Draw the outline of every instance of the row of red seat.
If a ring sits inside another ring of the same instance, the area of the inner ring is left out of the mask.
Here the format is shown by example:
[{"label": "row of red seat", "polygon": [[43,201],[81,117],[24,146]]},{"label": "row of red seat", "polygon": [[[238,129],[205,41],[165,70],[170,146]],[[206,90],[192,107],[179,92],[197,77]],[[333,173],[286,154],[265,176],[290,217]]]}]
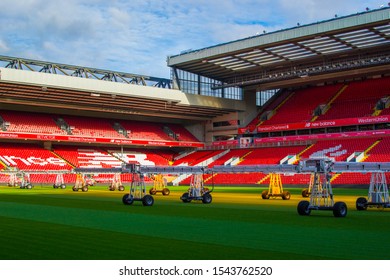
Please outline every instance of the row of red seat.
[{"label": "row of red seat", "polygon": [[[31,144],[16,144],[2,143],[0,146],[0,162],[4,168],[15,168],[26,171],[69,171],[75,167],[90,168],[105,168],[120,167],[122,163],[136,162],[146,165],[168,165],[169,163],[167,156],[171,153],[162,151],[160,156],[158,153],[144,149],[127,149],[123,150],[113,149],[84,148],[73,146],[55,146],[52,151],[47,150],[37,145]],[[54,182],[56,175],[50,174],[31,174],[30,181],[36,183],[49,182]],[[67,174],[64,179],[66,183],[70,183],[75,181],[75,175],[71,174]],[[102,181],[109,181],[106,175],[98,175],[95,179]],[[132,179],[130,175],[122,174],[122,180],[127,182]],[[0,180],[7,182],[10,176],[2,174]]]},{"label": "row of red seat", "polygon": [[[383,78],[352,82],[345,84],[339,84],[322,86],[299,89],[292,92],[285,92],[281,95],[283,99],[277,99],[277,102],[271,102],[248,126],[259,123],[259,118],[263,112],[274,111],[274,113],[269,119],[262,122],[261,125],[270,125],[291,123],[308,122],[314,118],[314,111],[321,105],[329,105],[329,109],[325,111],[324,115],[319,115],[316,120],[326,120],[372,116],[375,111],[375,107],[377,103],[381,98],[390,96],[390,76]],[[389,114],[390,107],[381,112],[381,114]],[[276,104],[280,104],[285,99],[285,103],[275,110]]]},{"label": "row of red seat", "polygon": [[[183,126],[176,124],[165,124],[149,122],[144,122],[124,120],[109,120],[90,117],[70,116],[61,116],[70,129],[62,129],[57,125],[56,121],[60,117],[50,114],[9,111],[5,111],[1,110],[0,114],[5,124],[6,129],[10,132],[63,135],[70,133],[76,136],[111,138],[126,138],[126,136],[131,139],[141,139],[167,141],[182,141],[199,142],[199,140],[194,136]],[[178,137],[169,136],[164,130],[165,125],[180,136]],[[119,133],[114,127],[115,123],[119,124],[124,128],[124,133]]]}]

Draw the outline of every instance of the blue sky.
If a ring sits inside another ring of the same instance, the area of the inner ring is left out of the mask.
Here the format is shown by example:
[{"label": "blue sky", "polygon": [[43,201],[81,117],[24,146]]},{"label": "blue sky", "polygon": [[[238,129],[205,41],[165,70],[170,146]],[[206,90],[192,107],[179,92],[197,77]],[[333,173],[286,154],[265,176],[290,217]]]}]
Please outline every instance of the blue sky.
[{"label": "blue sky", "polygon": [[332,18],[336,15],[343,16],[365,11],[366,7],[376,9],[383,5],[387,6],[389,1],[379,0],[256,0],[169,0],[164,1],[150,0],[90,0],[86,1],[78,0],[54,1],[40,0],[1,0],[0,19],[0,55],[10,56],[91,67],[166,78],[170,75],[166,62],[167,56],[179,54],[183,50],[202,48],[255,35],[264,31],[270,32],[295,26],[298,22],[302,25]]}]

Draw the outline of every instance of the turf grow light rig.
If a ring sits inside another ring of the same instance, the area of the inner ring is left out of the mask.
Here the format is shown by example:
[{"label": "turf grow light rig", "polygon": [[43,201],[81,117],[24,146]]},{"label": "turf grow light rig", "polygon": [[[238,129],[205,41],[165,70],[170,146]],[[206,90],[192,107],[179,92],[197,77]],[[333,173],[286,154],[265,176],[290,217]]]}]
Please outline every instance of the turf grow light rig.
[{"label": "turf grow light rig", "polygon": [[58,189],[65,189],[66,187],[65,183],[64,182],[64,178],[62,173],[60,173],[56,175],[56,179],[54,185],[53,183],[53,188]]},{"label": "turf grow light rig", "polygon": [[321,173],[312,173],[310,177],[309,185],[308,188],[304,188],[302,191],[302,197],[309,197],[312,191],[312,190],[314,183],[319,182],[321,181],[320,174]]},{"label": "turf grow light rig", "polygon": [[155,195],[156,193],[161,192],[164,196],[170,194],[170,190],[165,186],[167,185],[165,180],[164,179],[163,174],[159,173],[161,174],[152,174],[148,176],[153,180],[153,186],[149,191],[149,192],[151,195]]},{"label": "turf grow light rig", "polygon": [[110,186],[107,188],[111,191],[119,190],[120,191],[124,191],[125,189],[125,188],[122,183],[120,173],[115,173],[112,178]]},{"label": "turf grow light rig", "polygon": [[310,201],[300,201],[297,207],[298,215],[310,215],[312,210],[328,210],[333,211],[333,215],[336,217],[345,217],[347,214],[347,207],[346,203],[342,202],[334,202],[333,192],[330,180],[331,176],[332,167],[334,162],[328,159],[309,159],[300,162],[301,171],[310,171],[314,172],[314,178],[312,183],[312,187],[310,195]]},{"label": "turf grow light rig", "polygon": [[89,186],[91,186],[92,185],[90,181],[86,179],[85,175],[84,175],[81,173],[77,173],[76,176],[76,180],[74,185],[72,188],[73,191],[76,192],[80,190],[81,188],[82,192],[86,192],[89,190]]},{"label": "turf grow light rig", "polygon": [[132,178],[131,183],[129,194],[125,194],[122,199],[122,201],[125,205],[129,205],[133,204],[134,201],[141,201],[144,207],[145,206],[152,206],[154,203],[154,199],[152,195],[146,194],[146,188],[144,180],[144,174],[141,173],[141,169],[139,164],[127,164],[125,168],[126,168],[127,172],[132,174]]},{"label": "turf grow light rig", "polygon": [[283,190],[283,186],[281,178],[281,174],[277,173],[270,173],[270,181],[268,190],[264,190],[261,195],[262,199],[266,199],[278,197],[282,197],[283,200],[288,200],[292,197],[289,191],[285,191]]},{"label": "turf grow light rig", "polygon": [[371,178],[370,183],[368,194],[368,200],[364,197],[359,197],[356,201],[356,210],[367,210],[368,207],[373,208],[373,207],[380,208],[390,208],[389,194],[388,185],[387,187],[386,177],[384,172],[376,172],[371,174]]},{"label": "turf grow light rig", "polygon": [[191,179],[191,182],[190,187],[187,192],[183,193],[183,195],[179,198],[185,203],[187,203],[193,201],[191,200],[196,200],[201,201],[205,204],[208,204],[212,202],[212,197],[210,193],[213,191],[213,187],[212,190],[208,190],[210,189],[204,187],[204,185],[203,174],[194,174]]}]

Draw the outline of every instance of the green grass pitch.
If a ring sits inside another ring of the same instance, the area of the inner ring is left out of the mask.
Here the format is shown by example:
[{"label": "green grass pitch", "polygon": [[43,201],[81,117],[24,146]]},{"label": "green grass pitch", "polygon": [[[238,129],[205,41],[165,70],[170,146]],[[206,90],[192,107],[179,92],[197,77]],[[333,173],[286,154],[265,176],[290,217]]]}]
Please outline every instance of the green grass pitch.
[{"label": "green grass pitch", "polygon": [[129,191],[127,185],[125,192],[111,192],[105,187],[91,187],[88,192],[73,192],[69,186],[65,190],[48,187],[36,186],[31,190],[5,187],[0,187],[0,237],[1,243],[0,260],[96,260],[191,260],[236,259],[241,260],[258,259],[295,260],[318,259],[390,259],[390,209],[369,209],[365,211],[356,211],[355,206],[356,197],[367,195],[367,190],[355,189],[334,189],[335,201],[345,201],[348,206],[348,213],[346,218],[334,218],[332,211],[312,211],[311,216],[299,216],[296,209],[299,201],[304,199],[300,196],[301,189],[288,189],[292,194],[292,199],[284,201],[280,198],[261,200],[261,187],[216,187],[213,193],[213,201],[210,205],[199,202],[184,203],[179,199],[186,187],[171,187],[171,195],[164,196],[160,193],[154,196],[155,202],[152,207],[145,207],[139,202],[135,201],[133,205],[124,205],[121,200],[123,195]]}]

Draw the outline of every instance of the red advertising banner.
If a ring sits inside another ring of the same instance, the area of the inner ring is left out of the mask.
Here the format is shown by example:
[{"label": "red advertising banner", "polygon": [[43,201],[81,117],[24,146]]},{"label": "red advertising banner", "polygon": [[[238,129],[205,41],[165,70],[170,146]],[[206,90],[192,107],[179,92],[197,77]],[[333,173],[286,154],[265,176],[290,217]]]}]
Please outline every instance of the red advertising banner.
[{"label": "red advertising banner", "polygon": [[[256,146],[257,144],[268,143],[303,141],[309,140],[340,139],[344,138],[365,137],[378,137],[385,136],[390,137],[390,130],[375,130],[373,131],[360,131],[337,133],[316,134],[308,135],[301,135],[287,136],[273,137],[257,138],[253,138],[252,145]],[[237,140],[229,140],[227,141],[216,141],[212,143],[213,147],[230,147],[234,146],[238,147],[242,145]]]},{"label": "red advertising banner", "polygon": [[0,138],[15,139],[39,140],[46,141],[58,141],[73,142],[96,143],[102,143],[122,145],[135,145],[156,146],[179,147],[204,147],[204,143],[190,142],[169,141],[147,140],[139,140],[141,139],[133,140],[128,139],[108,138],[84,137],[68,135],[61,135],[39,134],[22,133],[6,132],[0,132]]},{"label": "red advertising banner", "polygon": [[[385,115],[383,116],[375,116],[355,118],[350,118],[330,120],[319,121],[311,122],[291,123],[287,124],[265,125],[261,125],[256,128],[257,132],[266,132],[283,131],[303,129],[310,129],[332,127],[338,127],[354,125],[360,125],[381,123],[385,123],[390,122],[390,115]],[[240,134],[246,133],[248,128],[241,128],[237,131]]]},{"label": "red advertising banner", "polygon": [[231,146],[238,145],[238,140],[225,140],[223,141],[216,141],[212,143],[212,146]]},{"label": "red advertising banner", "polygon": [[320,134],[304,135],[300,135],[275,137],[257,138],[254,139],[254,143],[257,144],[259,143],[274,142],[297,141],[314,140],[334,139],[336,138],[340,139],[344,138],[361,137],[384,136],[390,136],[390,130],[377,130],[373,131],[358,131],[354,132],[332,133]]},{"label": "red advertising banner", "polygon": [[318,128],[333,127],[337,127],[355,125],[359,125],[381,123],[385,123],[390,121],[390,115],[386,115],[384,116],[366,117],[356,118],[352,118],[340,119],[321,121],[301,123],[294,123],[282,125],[261,126],[257,127],[257,132],[264,132],[279,131],[288,130],[307,129]]}]

